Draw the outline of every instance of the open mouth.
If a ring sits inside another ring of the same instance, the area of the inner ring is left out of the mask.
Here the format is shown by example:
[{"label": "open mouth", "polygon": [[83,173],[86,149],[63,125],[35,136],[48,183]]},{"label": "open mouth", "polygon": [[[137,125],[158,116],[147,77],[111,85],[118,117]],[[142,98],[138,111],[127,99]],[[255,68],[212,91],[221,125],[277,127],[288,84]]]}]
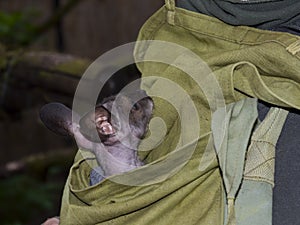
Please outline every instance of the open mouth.
[{"label": "open mouth", "polygon": [[100,116],[95,120],[96,124],[97,130],[101,135],[109,136],[113,136],[116,135],[116,130],[111,124],[109,121],[109,118],[106,116]]},{"label": "open mouth", "polygon": [[[118,128],[119,126],[113,122],[112,121],[112,117],[113,117],[109,111],[105,108],[101,106],[97,106],[94,112],[92,111],[83,116],[79,122],[80,127],[80,131],[83,136],[89,140],[96,143],[103,142],[111,141],[115,139],[119,130]],[[96,127],[96,131],[95,133],[95,129]]]}]

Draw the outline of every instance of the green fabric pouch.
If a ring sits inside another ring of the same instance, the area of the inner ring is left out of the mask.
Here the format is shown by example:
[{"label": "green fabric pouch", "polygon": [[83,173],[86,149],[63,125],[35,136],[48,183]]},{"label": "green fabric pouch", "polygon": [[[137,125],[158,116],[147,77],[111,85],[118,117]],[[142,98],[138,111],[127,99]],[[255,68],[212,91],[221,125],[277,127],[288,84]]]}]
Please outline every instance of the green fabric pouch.
[{"label": "green fabric pouch", "polygon": [[[251,98],[247,98],[235,103],[232,103],[226,106],[226,114],[225,118],[218,110],[213,113],[212,122],[212,131],[214,139],[214,144],[218,157],[224,183],[226,200],[227,205],[225,209],[225,224],[232,225],[248,225],[252,224],[259,225],[272,225],[272,197],[274,182],[275,154],[275,147],[279,136],[288,113],[288,111],[277,108],[272,108],[265,119],[261,123],[258,121],[257,104],[257,99]],[[220,129],[220,123],[225,125],[223,129]],[[225,132],[224,136],[221,135]],[[224,124],[222,120],[225,120]]]},{"label": "green fabric pouch", "polygon": [[[156,44],[145,42],[136,43],[135,56],[143,76],[142,86],[153,99],[155,107],[150,127],[150,138],[158,134],[164,134],[155,138],[155,148],[150,151],[141,151],[139,156],[146,161],[147,165],[122,175],[112,177],[94,186],[89,186],[89,175],[92,165],[96,163],[94,158],[83,159],[79,151],[66,184],[62,201],[61,224],[120,224],[141,225],[192,224],[219,225],[224,224],[225,195],[220,167],[214,151],[211,132],[211,114],[221,105],[229,104],[251,96],[279,106],[300,109],[300,88],[299,37],[287,34],[264,31],[246,27],[234,27],[225,24],[216,19],[175,7],[174,1],[166,1],[166,5],[153,15],[144,25],[140,32],[138,40],[156,40],[173,43],[192,51],[196,56],[201,58],[201,64],[191,56],[188,51],[174,53],[175,49],[161,47],[160,51],[167,55],[172,52],[166,60],[172,63],[155,62],[151,59],[162,55],[150,49]],[[151,144],[146,137],[140,148],[147,149]]]}]

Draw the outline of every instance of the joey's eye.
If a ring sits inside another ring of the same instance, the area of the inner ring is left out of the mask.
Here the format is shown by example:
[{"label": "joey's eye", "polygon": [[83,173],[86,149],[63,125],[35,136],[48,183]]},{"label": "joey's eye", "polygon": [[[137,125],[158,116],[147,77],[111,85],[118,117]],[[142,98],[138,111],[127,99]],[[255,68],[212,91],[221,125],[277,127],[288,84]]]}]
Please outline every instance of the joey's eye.
[{"label": "joey's eye", "polygon": [[140,107],[138,103],[135,103],[132,108],[132,110],[135,110],[136,111],[140,109]]}]

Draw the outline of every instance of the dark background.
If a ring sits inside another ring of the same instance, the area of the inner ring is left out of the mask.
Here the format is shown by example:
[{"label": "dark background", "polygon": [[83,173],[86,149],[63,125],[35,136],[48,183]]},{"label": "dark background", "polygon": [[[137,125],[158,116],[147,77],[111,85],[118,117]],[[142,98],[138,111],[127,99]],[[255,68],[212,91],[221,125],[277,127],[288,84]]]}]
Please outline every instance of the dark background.
[{"label": "dark background", "polygon": [[[102,54],[113,48],[136,40],[139,30],[148,17],[163,5],[163,0],[21,0],[1,0],[0,5],[0,219],[0,224],[20,225],[25,224],[39,224],[47,218],[58,214],[63,186],[77,149],[76,145],[72,139],[55,135],[45,128],[39,119],[39,110],[42,105],[52,101],[59,101],[70,106],[75,89],[80,77],[90,63]],[[115,86],[122,85],[138,73],[133,66],[120,71],[119,77],[111,81]],[[112,91],[109,87],[104,94],[109,95]]]}]

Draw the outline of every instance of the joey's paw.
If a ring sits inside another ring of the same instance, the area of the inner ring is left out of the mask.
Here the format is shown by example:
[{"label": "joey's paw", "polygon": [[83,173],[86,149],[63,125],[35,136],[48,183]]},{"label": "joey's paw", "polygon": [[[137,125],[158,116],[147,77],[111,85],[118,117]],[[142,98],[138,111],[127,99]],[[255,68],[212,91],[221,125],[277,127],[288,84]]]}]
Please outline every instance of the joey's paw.
[{"label": "joey's paw", "polygon": [[41,225],[59,225],[60,222],[59,217],[53,217],[48,219]]}]

